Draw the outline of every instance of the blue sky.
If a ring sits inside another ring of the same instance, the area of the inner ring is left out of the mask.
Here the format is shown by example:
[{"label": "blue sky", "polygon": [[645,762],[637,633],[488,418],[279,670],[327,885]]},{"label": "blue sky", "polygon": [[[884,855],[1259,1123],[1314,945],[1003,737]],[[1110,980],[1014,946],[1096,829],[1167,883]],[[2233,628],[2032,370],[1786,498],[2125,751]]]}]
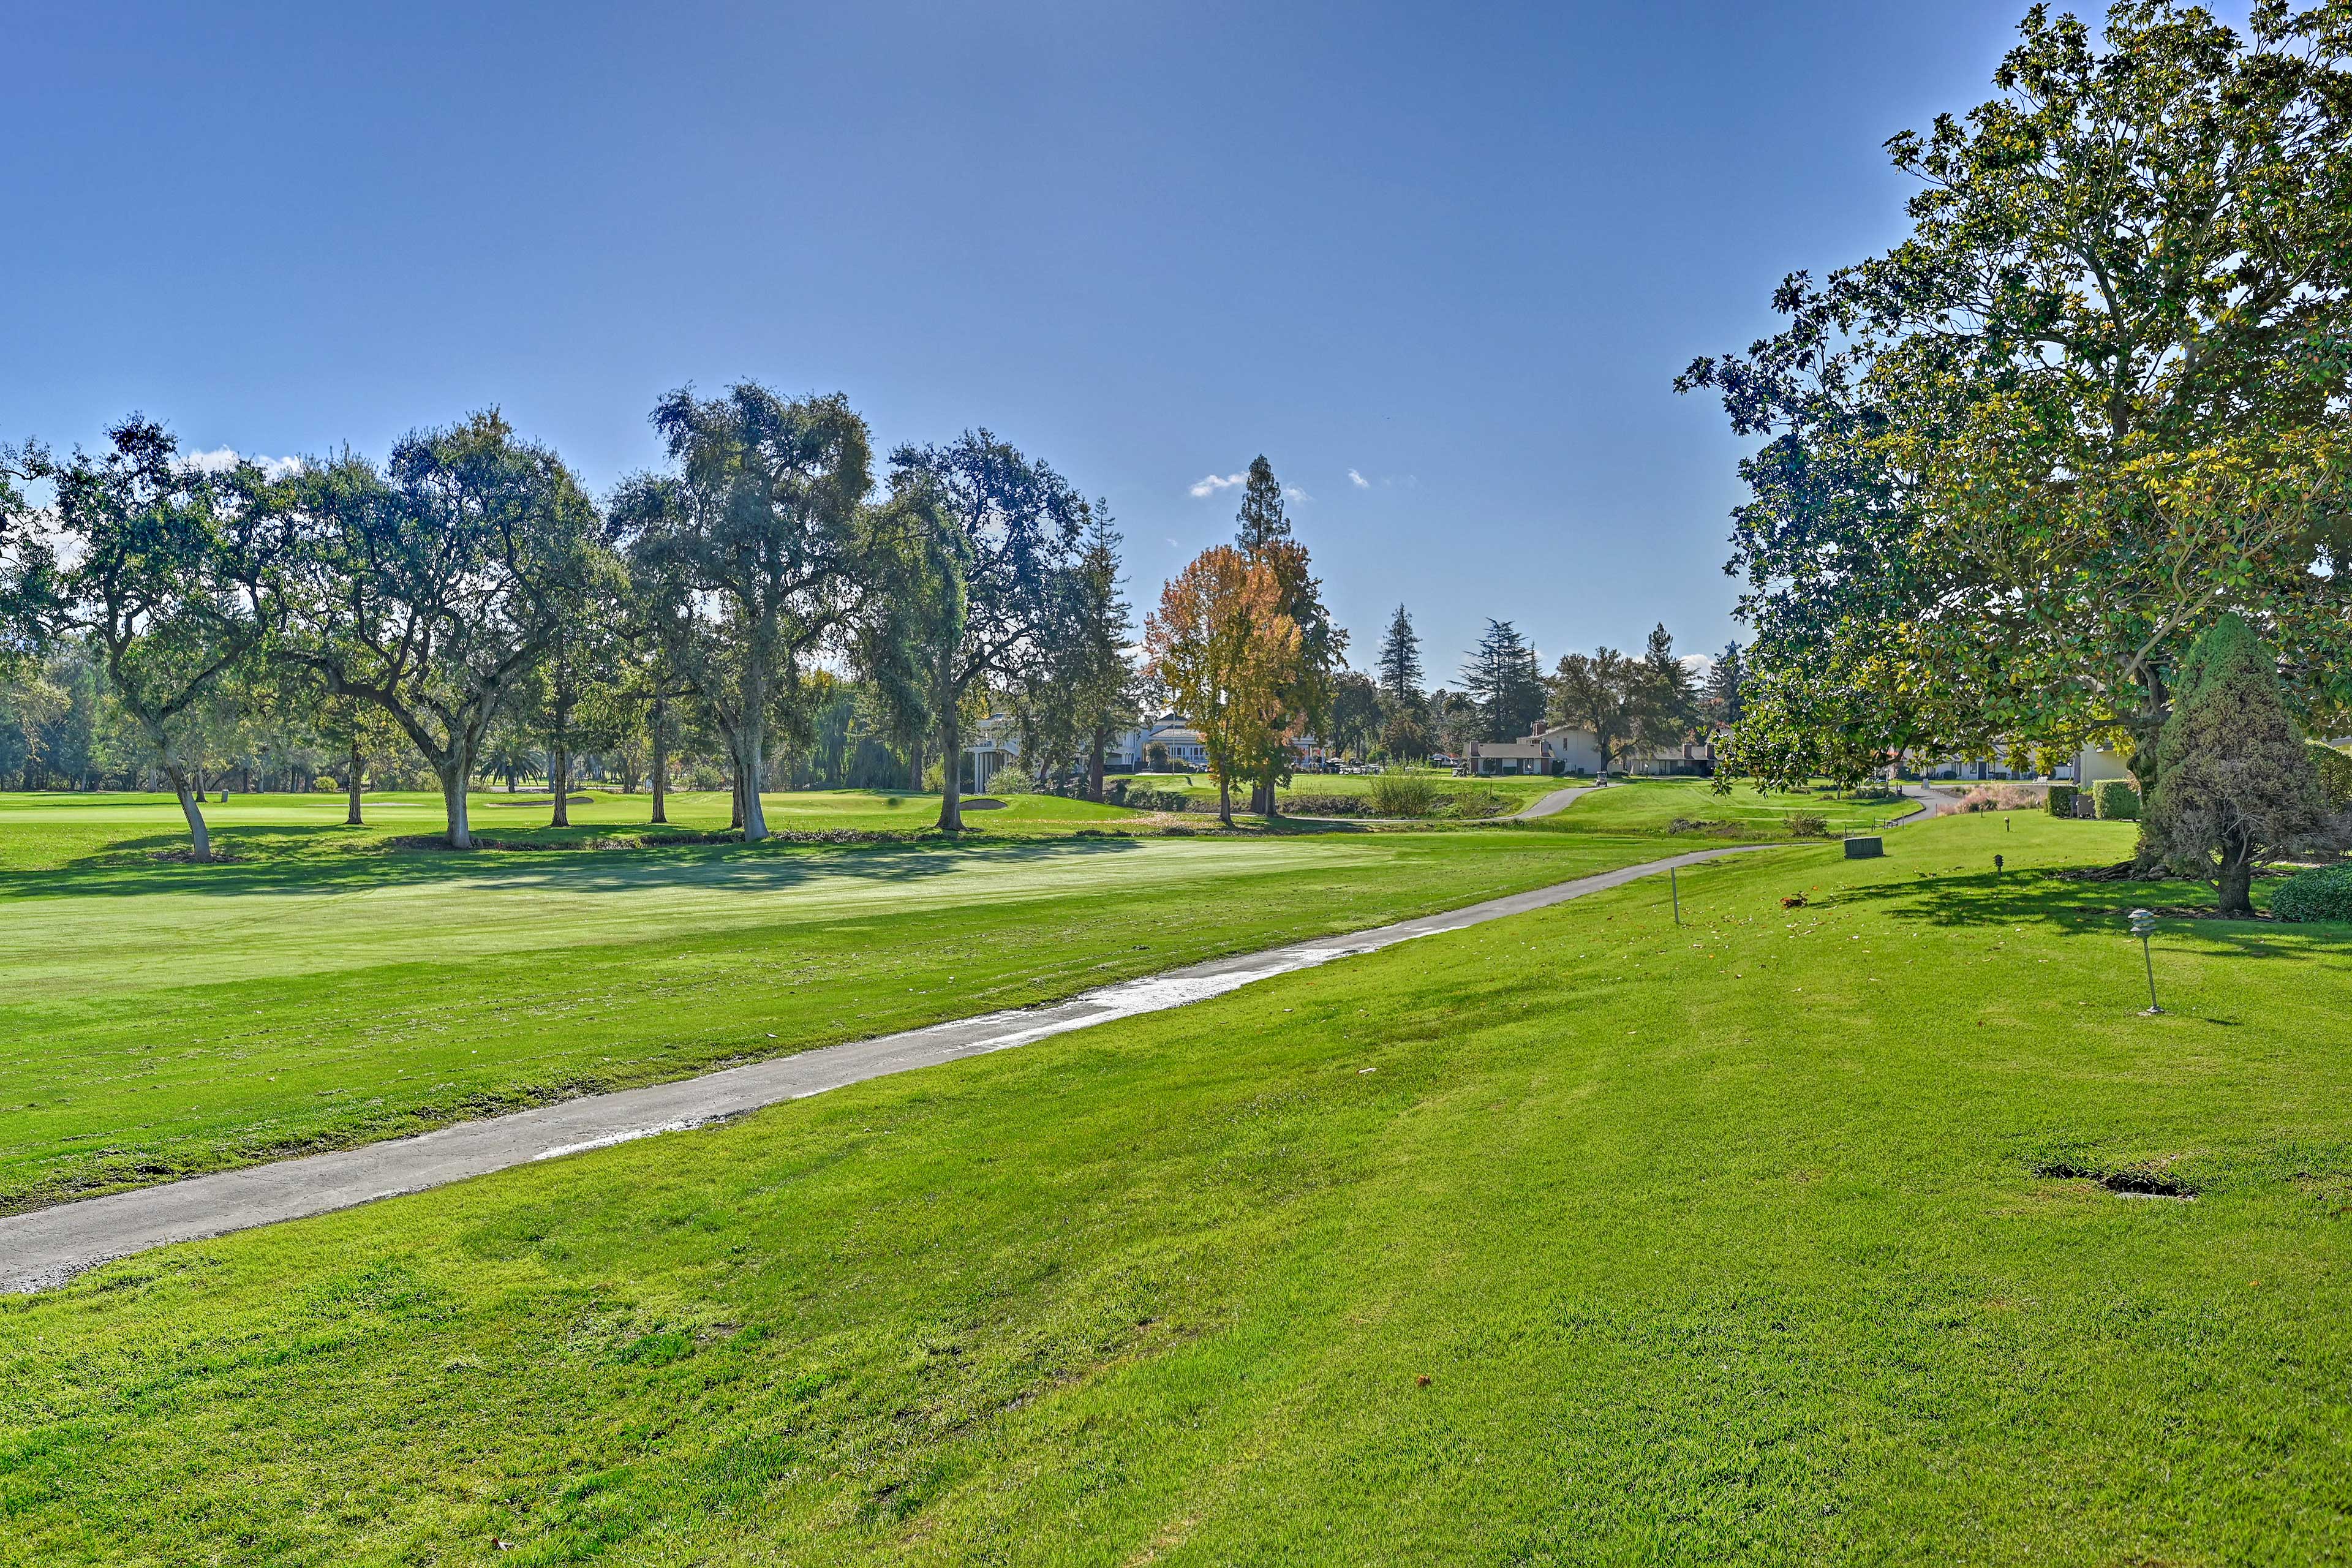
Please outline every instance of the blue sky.
[{"label": "blue sky", "polygon": [[601,489],[656,458],[645,414],[665,388],[755,377],[786,391],[846,391],[887,447],[986,425],[1111,502],[1140,604],[1196,550],[1230,534],[1237,494],[1211,484],[1268,454],[1362,663],[1400,599],[1422,624],[1433,678],[1450,676],[1488,615],[1515,620],[1546,653],[1638,642],[1659,618],[1694,652],[1734,636],[1723,544],[1739,449],[1713,404],[1671,394],[1681,364],[1766,331],[1769,289],[1790,268],[1828,268],[1894,240],[1906,188],[1879,151],[1887,134],[1979,101],[2025,1],[1475,5],[1103,4],[110,5],[0,2],[10,61],[0,132],[0,437],[73,445],[132,408],[166,419],[190,449],[382,452],[402,431],[496,403]]}]

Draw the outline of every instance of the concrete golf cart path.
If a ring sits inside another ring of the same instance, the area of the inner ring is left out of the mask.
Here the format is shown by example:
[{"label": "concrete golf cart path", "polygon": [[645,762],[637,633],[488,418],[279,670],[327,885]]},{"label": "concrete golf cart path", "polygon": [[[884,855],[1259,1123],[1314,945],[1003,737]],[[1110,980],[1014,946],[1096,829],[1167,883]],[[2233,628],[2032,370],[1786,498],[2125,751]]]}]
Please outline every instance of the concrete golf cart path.
[{"label": "concrete golf cart path", "polygon": [[1384,926],[1206,962],[1099,988],[1057,1004],[998,1013],[805,1051],[660,1085],[589,1097],[400,1139],[213,1174],[0,1217],[0,1293],[50,1289],[86,1268],[147,1249],[321,1214],[543,1160],[725,1121],[759,1109],[874,1079],[1024,1045],[1095,1025],[1206,1000],[1255,982],[1401,943],[1556,905],[1668,870],[1773,845],[1748,845],[1682,854]]}]

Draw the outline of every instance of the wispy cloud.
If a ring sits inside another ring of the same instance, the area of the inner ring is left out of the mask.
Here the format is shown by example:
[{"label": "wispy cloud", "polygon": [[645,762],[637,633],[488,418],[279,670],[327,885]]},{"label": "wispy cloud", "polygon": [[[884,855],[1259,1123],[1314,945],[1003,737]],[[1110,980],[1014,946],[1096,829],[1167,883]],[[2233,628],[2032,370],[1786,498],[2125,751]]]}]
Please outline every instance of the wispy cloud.
[{"label": "wispy cloud", "polygon": [[1285,487],[1282,493],[1287,500],[1302,501],[1311,501],[1313,498],[1302,489],[1296,487]]},{"label": "wispy cloud", "polygon": [[1355,488],[1365,490],[1372,488],[1370,481],[1356,469],[1352,468],[1347,471],[1349,479]]},{"label": "wispy cloud", "polygon": [[1235,473],[1226,476],[1208,475],[1190,487],[1190,494],[1196,498],[1205,498],[1223,489],[1245,483],[1246,474]]},{"label": "wispy cloud", "polygon": [[[184,468],[201,473],[216,473],[227,471],[247,458],[233,447],[223,447],[186,454],[179,461]],[[305,467],[300,458],[289,457],[277,458],[257,455],[248,459],[263,470],[266,478],[275,480],[300,471]]]},{"label": "wispy cloud", "polygon": [[1417,477],[1412,475],[1392,475],[1381,476],[1376,479],[1367,478],[1358,469],[1352,468],[1346,471],[1353,488],[1367,490],[1377,489],[1417,489]]}]

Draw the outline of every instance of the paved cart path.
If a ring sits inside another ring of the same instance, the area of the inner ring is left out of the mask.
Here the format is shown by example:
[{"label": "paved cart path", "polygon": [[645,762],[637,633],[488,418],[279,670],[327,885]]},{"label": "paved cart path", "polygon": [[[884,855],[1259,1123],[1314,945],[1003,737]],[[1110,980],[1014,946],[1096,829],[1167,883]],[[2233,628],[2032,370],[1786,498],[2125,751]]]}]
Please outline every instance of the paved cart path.
[{"label": "paved cart path", "polygon": [[394,1140],[124,1192],[0,1218],[0,1293],[47,1289],[90,1267],[148,1249],[341,1209],[530,1163],[718,1122],[765,1107],[877,1078],[1013,1047],[1094,1025],[1202,1001],[1259,981],[1409,941],[1549,907],[1667,870],[1769,846],[1738,846],[1679,855],[1380,927],[1206,962],[1103,987],[1056,1004],[993,1014],[814,1049],[664,1084],[585,1098]]}]

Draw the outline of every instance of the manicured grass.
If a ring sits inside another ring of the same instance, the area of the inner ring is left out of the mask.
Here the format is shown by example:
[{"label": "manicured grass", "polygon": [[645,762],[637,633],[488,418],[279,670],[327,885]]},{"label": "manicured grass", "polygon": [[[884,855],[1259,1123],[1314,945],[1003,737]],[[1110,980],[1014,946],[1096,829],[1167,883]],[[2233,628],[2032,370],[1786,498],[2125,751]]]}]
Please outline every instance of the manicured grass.
[{"label": "manicured grass", "polygon": [[[0,871],[142,862],[185,847],[188,834],[179,807],[169,795],[0,793]],[[216,847],[229,858],[254,860],[385,852],[394,840],[437,837],[446,828],[445,805],[436,794],[370,794],[363,801],[364,827],[345,826],[346,802],[341,795],[239,794],[203,807]],[[563,847],[651,831],[649,795],[575,790],[568,829],[551,828],[551,796],[541,792],[480,792],[469,796],[469,820],[476,836],[500,843]],[[889,791],[844,790],[763,794],[771,830],[781,834],[826,832],[929,834],[938,809],[938,796]],[[1054,796],[1005,796],[1003,808],[971,811],[970,826],[976,834],[1058,835],[1138,820],[1134,812]],[[667,826],[682,831],[721,832],[727,829],[731,800],[725,792],[680,792],[667,797]]]},{"label": "manicured grass", "polygon": [[[687,846],[601,853],[338,854],[314,848],[206,867],[99,855],[60,869],[0,872],[0,943],[11,982],[0,1017],[0,1210],[404,1132],[559,1098],[686,1075],[723,1063],[1059,997],[1109,980],[1549,884],[1659,852],[1637,838],[1476,843],[1449,836],[1339,834],[1257,839],[1080,838],[986,833],[867,847]],[[1097,821],[1085,804],[1015,797],[1024,806]],[[14,826],[21,841],[79,829],[71,821]]]},{"label": "manicured grass", "polygon": [[[2352,1094],[2347,929],[2170,923],[2156,945],[2168,1016],[2141,1018],[2140,957],[2118,910],[2193,893],[2052,880],[2051,862],[2120,859],[2129,829],[2019,816],[1906,826],[1878,862],[1800,847],[1686,873],[1680,931],[1654,884],[1324,967],[1186,1010],[779,1107],[730,1127],[593,1153],[340,1215],[139,1258],[0,1313],[0,1562],[408,1563],[2309,1563],[2352,1553]],[[2195,1190],[2194,1202],[2127,1197],[2047,1171],[2140,1168]]]},{"label": "manicured grass", "polygon": [[[1776,838],[1787,836],[1789,819],[1799,816],[1821,817],[1831,834],[1868,832],[1920,808],[1917,800],[1863,801],[1842,795],[1825,785],[1809,793],[1760,793],[1749,784],[1737,784],[1726,794],[1706,779],[1637,779],[1618,782],[1582,796],[1556,816],[1510,826],[1556,832],[1651,834],[1696,840],[1716,837],[1736,839]],[[1672,833],[1676,820],[1709,825],[1683,834]]]}]

